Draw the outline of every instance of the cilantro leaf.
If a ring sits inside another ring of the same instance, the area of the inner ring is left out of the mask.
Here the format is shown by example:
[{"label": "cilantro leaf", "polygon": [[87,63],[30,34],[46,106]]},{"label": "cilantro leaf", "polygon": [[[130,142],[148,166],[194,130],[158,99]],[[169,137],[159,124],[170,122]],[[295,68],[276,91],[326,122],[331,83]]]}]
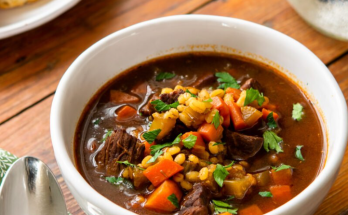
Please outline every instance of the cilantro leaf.
[{"label": "cilantro leaf", "polygon": [[117,177],[117,178],[113,176],[111,177],[105,177],[106,180],[110,183],[114,185],[123,185],[129,189],[134,189],[134,187],[131,181],[130,181],[126,179],[121,177]]},{"label": "cilantro leaf", "polygon": [[113,131],[112,130],[108,130],[106,134],[104,134],[103,139],[100,141],[103,142],[110,136],[111,136],[111,135]]},{"label": "cilantro leaf", "polygon": [[145,170],[145,169],[138,166],[134,164],[130,163],[126,160],[127,161],[117,161],[117,163],[123,164],[127,166],[129,166],[133,168],[137,168],[141,170]]},{"label": "cilantro leaf", "polygon": [[303,161],[305,160],[302,155],[301,151],[301,147],[302,149],[303,145],[298,145],[297,147],[296,145],[295,157],[300,160]]},{"label": "cilantro leaf", "polygon": [[158,157],[164,153],[162,150],[158,150],[154,155],[147,163],[151,163],[155,162]]},{"label": "cilantro leaf", "polygon": [[161,131],[161,129],[157,129],[150,131],[146,132],[143,134],[143,138],[150,144],[153,142],[154,142],[158,135]]},{"label": "cilantro leaf", "polygon": [[272,111],[269,115],[268,113],[267,120],[267,124],[270,129],[272,129],[277,128],[277,124],[273,116],[273,112]]},{"label": "cilantro leaf", "polygon": [[220,89],[224,89],[225,90],[229,87],[237,89],[241,88],[240,87],[240,86],[237,82],[229,73],[225,72],[219,72],[214,74],[216,75],[214,76],[218,77],[217,81],[221,84],[217,87]]},{"label": "cilantro leaf", "polygon": [[209,99],[202,101],[205,102],[209,103],[213,101],[210,97]]},{"label": "cilantro leaf", "polygon": [[179,208],[179,202],[175,194],[174,193],[169,196],[166,198],[177,208]]},{"label": "cilantro leaf", "polygon": [[196,98],[198,96],[192,93],[191,93],[187,88],[185,92],[189,93],[191,96],[192,97]]},{"label": "cilantro leaf", "polygon": [[183,140],[182,141],[185,147],[189,149],[193,148],[197,140],[197,136],[190,134],[188,137]]},{"label": "cilantro leaf", "polygon": [[216,112],[211,123],[211,124],[215,125],[214,126],[216,130],[219,126],[220,124],[220,115],[218,111],[216,111]]},{"label": "cilantro leaf", "polygon": [[157,145],[152,145],[150,148],[151,151],[150,154],[153,155],[159,150],[161,150],[163,148],[171,146],[175,144],[176,144],[180,143],[182,134],[179,134],[174,140],[172,143],[168,143]]},{"label": "cilantro leaf", "polygon": [[216,143],[215,143],[211,146],[220,145],[225,145],[227,143],[223,142],[218,142]]},{"label": "cilantro leaf", "polygon": [[168,105],[168,104],[165,103],[159,99],[155,100],[150,103],[155,106],[154,107],[158,112],[170,110],[168,109],[172,108],[178,108],[176,107],[180,104],[179,103],[178,101]]},{"label": "cilantro leaf", "polygon": [[228,168],[231,167],[234,163],[234,161],[231,162],[231,163],[225,166],[224,167],[224,168]]},{"label": "cilantro leaf", "polygon": [[276,172],[287,169],[294,168],[288,165],[282,164],[281,165],[277,167],[273,167],[271,168],[275,170],[275,172]]},{"label": "cilantro leaf", "polygon": [[182,134],[180,133],[174,140],[172,143],[172,145],[177,144],[179,144],[181,142],[181,138]]},{"label": "cilantro leaf", "polygon": [[162,72],[160,73],[156,76],[156,81],[161,81],[166,79],[170,79],[176,76],[176,75],[172,73]]},{"label": "cilantro leaf", "polygon": [[273,197],[272,193],[268,191],[262,191],[264,192],[259,192],[259,195],[262,197]]},{"label": "cilantro leaf", "polygon": [[264,148],[268,153],[270,150],[274,150],[278,153],[283,151],[279,144],[284,141],[283,140],[283,139],[275,134],[275,133],[271,131],[267,131],[263,133],[264,143]]},{"label": "cilantro leaf", "polygon": [[245,106],[251,103],[255,100],[257,101],[259,106],[261,106],[265,100],[262,92],[261,94],[257,89],[250,88],[246,90],[246,97],[244,102],[244,106]]},{"label": "cilantro leaf", "polygon": [[302,119],[303,111],[303,106],[299,103],[295,104],[293,104],[292,117],[294,119],[298,121],[300,121]]},{"label": "cilantro leaf", "polygon": [[94,125],[98,125],[100,123],[100,119],[95,119],[93,122]]},{"label": "cilantro leaf", "polygon": [[228,212],[232,214],[237,214],[238,209],[237,208],[233,208],[231,205],[225,202],[217,200],[212,200],[213,202],[214,207],[215,211],[215,212],[219,213]]},{"label": "cilantro leaf", "polygon": [[216,168],[213,173],[213,176],[218,185],[221,187],[223,186],[223,182],[225,178],[226,178],[228,174],[229,176],[229,172],[220,164],[217,164]]}]

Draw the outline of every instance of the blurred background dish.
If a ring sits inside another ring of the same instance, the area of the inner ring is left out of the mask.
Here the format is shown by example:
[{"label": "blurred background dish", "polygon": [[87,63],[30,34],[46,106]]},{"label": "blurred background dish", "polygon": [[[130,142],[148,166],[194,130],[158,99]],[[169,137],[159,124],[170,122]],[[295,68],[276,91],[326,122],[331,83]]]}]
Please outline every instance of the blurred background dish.
[{"label": "blurred background dish", "polygon": [[41,1],[31,3],[24,6],[10,9],[1,9],[0,14],[0,39],[6,38],[26,31],[30,30],[43,24],[55,18],[69,9],[79,2],[79,0],[39,0]]}]

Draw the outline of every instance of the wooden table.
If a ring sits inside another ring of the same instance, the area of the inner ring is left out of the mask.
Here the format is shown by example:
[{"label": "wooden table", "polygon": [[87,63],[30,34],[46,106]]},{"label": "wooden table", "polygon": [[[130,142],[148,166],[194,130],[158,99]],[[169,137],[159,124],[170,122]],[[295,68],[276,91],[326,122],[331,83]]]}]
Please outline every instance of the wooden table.
[{"label": "wooden table", "polygon": [[[49,119],[50,109],[57,85],[63,74],[72,62],[86,49],[97,41],[111,33],[139,22],[159,17],[180,14],[208,14],[239,18],[258,23],[277,30],[286,34],[302,43],[318,56],[328,67],[338,82],[347,100],[348,98],[348,43],[335,40],[322,35],[314,30],[301,19],[285,0],[133,0],[82,0],[79,4],[54,20],[38,28],[11,38],[0,40],[0,147],[19,156],[30,155],[38,157],[48,164],[55,174],[63,190],[69,211],[73,214],[84,214],[68,190],[56,163],[51,143],[49,128]],[[337,180],[329,194],[319,208],[316,214],[339,214],[348,209],[348,150],[344,160]]]}]

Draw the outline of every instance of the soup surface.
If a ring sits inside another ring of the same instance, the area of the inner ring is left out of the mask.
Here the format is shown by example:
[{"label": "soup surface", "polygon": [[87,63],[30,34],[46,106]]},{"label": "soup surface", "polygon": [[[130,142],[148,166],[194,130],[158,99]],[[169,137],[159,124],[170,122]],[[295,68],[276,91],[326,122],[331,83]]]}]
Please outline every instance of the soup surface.
[{"label": "soup surface", "polygon": [[75,155],[77,168],[89,184],[97,191],[110,200],[123,207],[140,214],[257,214],[264,214],[285,203],[305,189],[314,179],[322,168],[325,158],[326,144],[319,118],[311,102],[299,88],[273,68],[244,58],[214,53],[188,53],[168,56],[146,62],[120,74],[102,88],[91,100],[85,109],[75,134]]}]

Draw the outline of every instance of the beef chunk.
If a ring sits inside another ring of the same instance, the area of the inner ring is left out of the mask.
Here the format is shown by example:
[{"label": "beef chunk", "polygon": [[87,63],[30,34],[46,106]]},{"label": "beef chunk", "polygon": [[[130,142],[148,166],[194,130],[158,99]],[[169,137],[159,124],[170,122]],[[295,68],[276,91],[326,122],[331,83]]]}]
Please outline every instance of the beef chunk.
[{"label": "beef chunk", "polygon": [[199,79],[195,81],[192,85],[192,87],[198,88],[202,88],[206,86],[214,84],[214,83],[216,80],[215,74],[213,73],[209,73],[205,75]]},{"label": "beef chunk", "polygon": [[117,161],[128,161],[131,163],[138,163],[141,161],[145,147],[138,139],[130,135],[123,129],[116,129],[106,140],[103,147],[97,155],[96,160],[99,169],[105,169],[107,175],[112,175],[117,176],[124,166],[124,165],[117,163]]},{"label": "beef chunk", "polygon": [[178,90],[173,91],[170,93],[165,93],[160,95],[160,99],[165,103],[167,104],[171,104],[177,101],[178,97],[185,92],[181,89]]},{"label": "beef chunk", "polygon": [[238,160],[245,160],[255,155],[261,148],[263,144],[263,138],[259,137],[244,135],[236,132],[230,131],[226,129],[224,134],[226,141],[227,152],[227,156],[231,159]]},{"label": "beef chunk", "polygon": [[259,90],[260,92],[262,91],[262,87],[260,83],[256,80],[252,78],[251,78],[247,80],[246,80],[242,86],[240,88],[241,90],[245,90],[251,88]]},{"label": "beef chunk", "polygon": [[181,204],[181,210],[179,211],[179,215],[204,215],[209,214],[208,211],[208,205],[210,201],[210,193],[208,188],[202,184],[200,183],[195,183],[193,187],[192,191],[187,194],[184,198]]},{"label": "beef chunk", "polygon": [[159,99],[159,98],[158,94],[154,94],[149,100],[139,111],[143,116],[149,116],[156,111],[154,107],[151,103],[153,101]]}]

